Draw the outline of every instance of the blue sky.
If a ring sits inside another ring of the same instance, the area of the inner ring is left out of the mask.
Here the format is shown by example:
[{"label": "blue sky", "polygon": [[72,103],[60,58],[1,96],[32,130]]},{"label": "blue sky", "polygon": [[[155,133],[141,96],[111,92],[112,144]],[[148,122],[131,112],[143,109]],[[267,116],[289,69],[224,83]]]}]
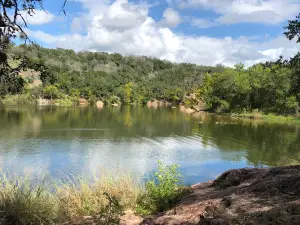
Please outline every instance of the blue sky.
[{"label": "blue sky", "polygon": [[281,55],[287,58],[292,56],[299,51],[299,46],[293,41],[289,41],[283,36],[284,28],[288,19],[293,19],[300,11],[300,0],[147,0],[70,0],[66,6],[67,16],[59,12],[64,0],[44,0],[44,7],[48,12],[39,11],[32,17],[27,16],[29,26],[27,30],[31,38],[42,46],[54,48],[56,47],[73,49],[77,51],[97,51],[116,52],[127,55],[144,55],[179,62],[188,62],[206,65],[214,65],[220,63],[230,66],[240,62],[249,66],[259,62],[276,59]]}]

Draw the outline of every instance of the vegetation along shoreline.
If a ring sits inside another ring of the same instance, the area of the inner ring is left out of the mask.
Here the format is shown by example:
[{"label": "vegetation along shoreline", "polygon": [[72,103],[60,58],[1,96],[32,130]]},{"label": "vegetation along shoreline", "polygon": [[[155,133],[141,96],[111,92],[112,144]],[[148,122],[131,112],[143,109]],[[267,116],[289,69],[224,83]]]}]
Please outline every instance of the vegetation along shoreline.
[{"label": "vegetation along shoreline", "polygon": [[0,197],[1,223],[6,224],[54,224],[75,225],[88,224],[113,225],[121,224],[125,225],[180,224],[190,224],[209,225],[220,224],[224,225],[243,224],[300,224],[300,196],[299,187],[300,183],[299,166],[294,166],[267,168],[245,168],[226,171],[215,180],[197,184],[187,187],[183,186],[182,179],[178,169],[179,165],[170,165],[166,166],[159,162],[155,178],[142,185],[135,181],[128,175],[120,173],[116,176],[112,173],[105,173],[100,179],[92,181],[86,178],[77,177],[64,184],[58,181],[40,181],[34,184],[27,178],[11,177],[2,172],[1,177],[1,193]]}]

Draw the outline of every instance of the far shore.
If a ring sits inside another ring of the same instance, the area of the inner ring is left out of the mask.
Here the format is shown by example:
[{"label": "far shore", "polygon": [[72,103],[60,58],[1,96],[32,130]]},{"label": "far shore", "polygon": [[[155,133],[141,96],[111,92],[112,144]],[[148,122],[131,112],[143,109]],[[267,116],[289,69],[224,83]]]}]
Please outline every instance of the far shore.
[{"label": "far shore", "polygon": [[265,121],[277,123],[300,123],[300,114],[296,115],[283,115],[271,113],[267,114],[263,113],[259,111],[238,113],[234,113],[214,112],[206,110],[198,105],[192,106],[186,106],[181,103],[171,103],[164,100],[155,100],[149,101],[144,104],[137,104],[133,103],[124,105],[119,102],[117,104],[116,102],[112,103],[99,100],[91,103],[87,100],[83,98],[80,98],[74,102],[73,102],[68,99],[52,99],[54,100],[46,99],[38,99],[31,102],[25,101],[17,101],[17,94],[7,101],[0,100],[0,105],[7,106],[21,106],[32,105],[44,107],[44,106],[53,107],[70,107],[74,108],[79,107],[96,107],[99,109],[106,107],[112,107],[135,106],[145,106],[149,108],[154,109],[166,107],[175,109],[178,108],[182,112],[186,114],[193,115],[197,116],[197,114],[202,112],[215,114],[218,115],[229,116],[233,118],[240,118]]}]

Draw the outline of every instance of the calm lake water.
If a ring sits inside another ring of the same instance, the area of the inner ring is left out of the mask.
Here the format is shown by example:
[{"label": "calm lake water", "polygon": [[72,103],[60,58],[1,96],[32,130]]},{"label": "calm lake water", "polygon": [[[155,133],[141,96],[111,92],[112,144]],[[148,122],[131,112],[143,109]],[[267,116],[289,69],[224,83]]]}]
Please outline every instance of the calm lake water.
[{"label": "calm lake water", "polygon": [[61,178],[69,174],[79,174],[83,176],[98,175],[104,170],[118,171],[123,170],[132,174],[138,179],[148,179],[156,168],[158,159],[167,164],[175,163],[180,164],[186,185],[217,178],[216,177],[226,170],[234,168],[272,166],[296,164],[300,162],[300,127],[294,124],[276,124],[259,121],[236,119],[228,117],[201,113],[192,116],[181,113],[178,109],[165,108],[157,109],[149,109],[141,107],[107,108],[100,110],[93,108],[66,108],[46,107],[42,108],[14,107],[0,109],[0,167],[4,170],[19,174],[26,174],[35,178],[39,178],[47,174],[57,178]]}]

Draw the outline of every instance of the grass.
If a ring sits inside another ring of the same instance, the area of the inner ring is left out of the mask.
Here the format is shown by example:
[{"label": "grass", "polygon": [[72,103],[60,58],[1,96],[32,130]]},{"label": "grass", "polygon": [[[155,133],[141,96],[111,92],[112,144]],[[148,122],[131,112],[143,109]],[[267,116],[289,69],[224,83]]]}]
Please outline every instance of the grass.
[{"label": "grass", "polygon": [[54,195],[45,189],[45,184],[42,182],[32,186],[27,178],[9,178],[3,173],[0,180],[1,189],[0,194],[0,224],[14,225],[18,224],[22,225],[33,224],[54,224],[57,218],[58,206],[58,202]]},{"label": "grass", "polygon": [[182,196],[186,191],[182,185],[181,177],[178,171],[178,165],[163,166],[159,161],[158,170],[155,174],[156,179],[148,181],[144,188],[138,183],[133,180],[131,176],[121,172],[113,173],[102,173],[100,179],[91,179],[73,176],[69,178],[66,182],[42,179],[40,182],[33,182],[29,179],[25,177],[9,177],[4,173],[0,173],[0,224],[11,225],[20,225],[61,224],[67,222],[71,222],[80,220],[85,217],[92,217],[96,225],[120,224],[120,218],[126,208],[134,210],[139,214],[152,214],[167,210],[179,201]]},{"label": "grass", "polygon": [[295,122],[300,123],[300,117],[295,115],[277,115],[272,113],[266,114],[264,114],[260,112],[251,112],[249,113],[231,113],[230,116],[234,117],[238,117],[254,119],[258,119],[275,122]]},{"label": "grass", "polygon": [[[95,217],[101,215],[105,215],[115,211],[109,208],[109,212],[105,212],[111,204],[111,200],[116,205],[120,204],[124,209],[129,208],[135,208],[137,198],[140,194],[142,189],[129,175],[121,175],[113,178],[112,174],[107,174],[101,179],[92,181],[88,179],[79,178],[75,181],[64,184],[60,181],[47,182],[42,181],[38,183],[32,184],[28,178],[20,177],[14,178],[2,173],[0,176],[0,224],[11,225],[23,225],[60,224],[67,221],[71,221],[84,216],[91,216]],[[112,218],[116,216],[109,215],[105,218]]]},{"label": "grass", "polygon": [[142,191],[139,184],[136,183],[130,176],[125,174],[118,177],[113,177],[112,174],[106,173],[108,174],[103,175],[101,179],[95,181],[87,180],[89,179],[80,178],[75,181],[60,185],[56,185],[56,195],[59,201],[59,217],[65,220],[71,220],[79,216],[89,216],[98,215],[100,211],[104,209],[108,203],[107,199],[103,193],[108,193],[108,195],[113,196],[118,199],[121,205],[125,208],[135,208],[136,203],[138,197]]}]

